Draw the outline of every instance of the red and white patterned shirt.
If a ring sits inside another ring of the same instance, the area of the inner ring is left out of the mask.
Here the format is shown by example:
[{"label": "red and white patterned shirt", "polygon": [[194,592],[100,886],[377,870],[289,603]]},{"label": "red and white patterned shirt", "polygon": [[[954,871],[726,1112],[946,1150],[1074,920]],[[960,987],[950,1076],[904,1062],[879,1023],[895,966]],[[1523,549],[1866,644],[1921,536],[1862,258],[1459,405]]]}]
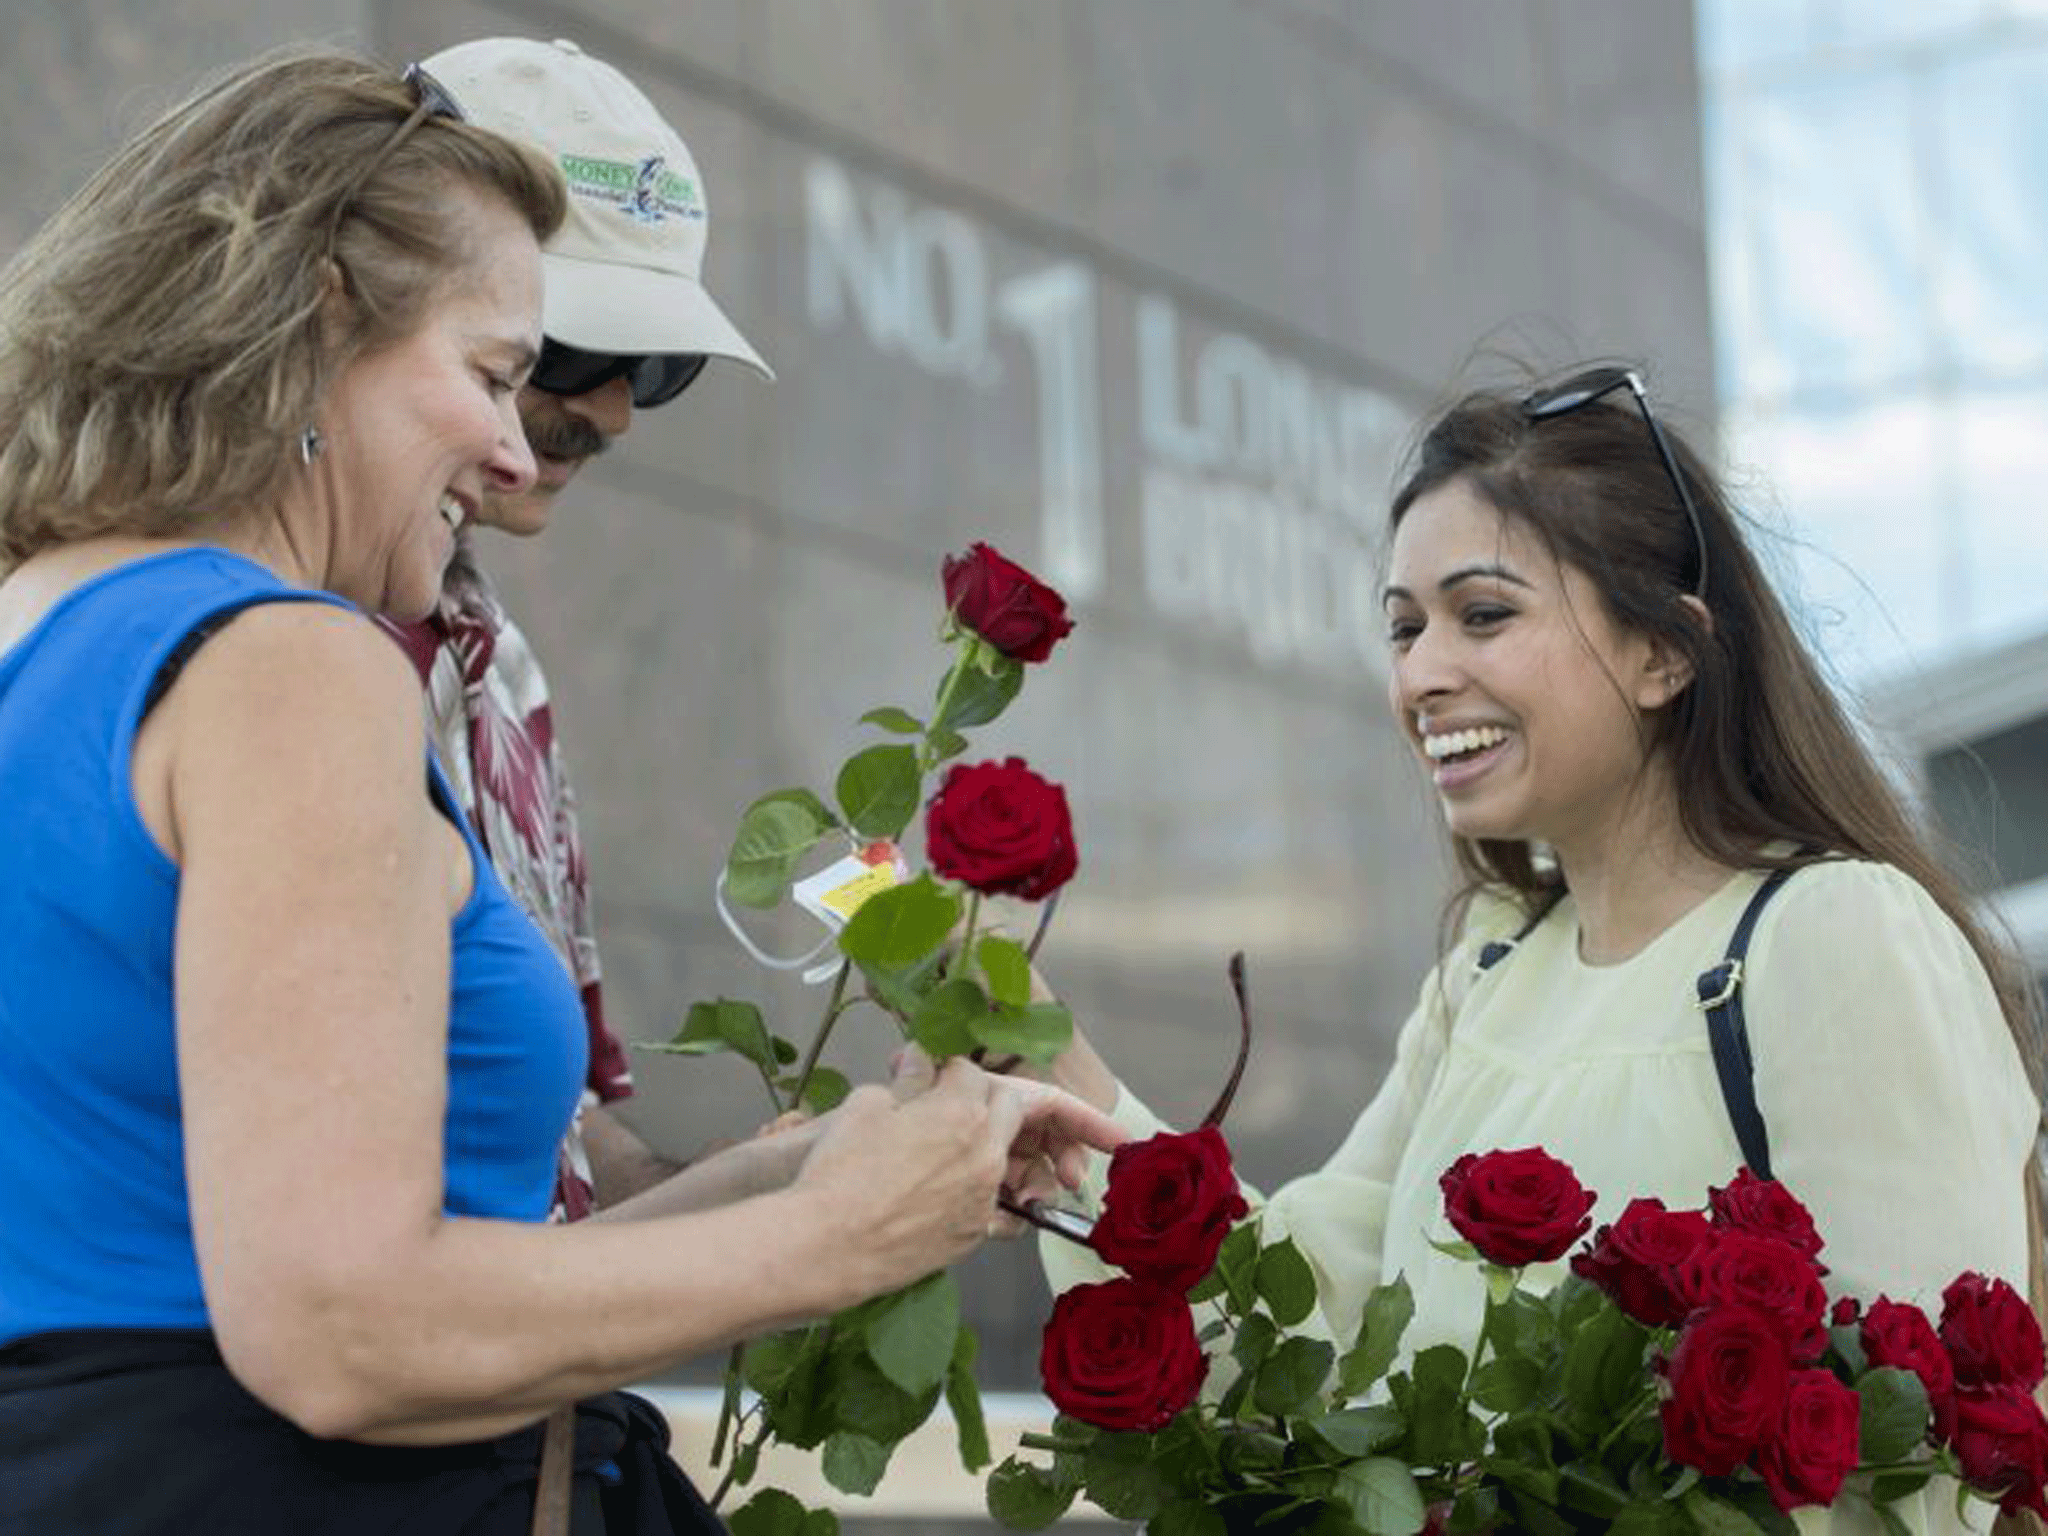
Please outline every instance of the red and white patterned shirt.
[{"label": "red and white patterned shirt", "polygon": [[[449,569],[438,611],[420,622],[385,624],[418,667],[428,698],[435,743],[445,772],[502,882],[545,934],[578,984],[586,1014],[590,1061],[584,1106],[623,1099],[634,1091],[626,1051],[604,1022],[598,954],[573,788],[554,730],[546,678],[525,637],[507,613],[490,579],[460,551]],[[582,1145],[580,1111],[561,1148],[553,1215],[560,1220],[578,1220],[593,1209],[590,1167]]]}]

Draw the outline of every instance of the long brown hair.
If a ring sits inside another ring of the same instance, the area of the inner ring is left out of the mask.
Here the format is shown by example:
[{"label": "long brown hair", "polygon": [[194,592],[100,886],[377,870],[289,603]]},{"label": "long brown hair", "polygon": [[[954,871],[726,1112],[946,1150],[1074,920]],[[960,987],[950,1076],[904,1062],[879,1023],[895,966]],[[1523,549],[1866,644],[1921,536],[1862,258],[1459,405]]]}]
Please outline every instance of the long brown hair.
[{"label": "long brown hair", "polygon": [[[1864,744],[1762,570],[1720,484],[1680,434],[1664,428],[1700,517],[1710,625],[1680,601],[1693,590],[1699,562],[1691,523],[1638,413],[1603,400],[1538,422],[1525,415],[1518,394],[1481,390],[1456,401],[1429,426],[1391,506],[1390,529],[1397,529],[1418,498],[1456,479],[1535,534],[1558,560],[1587,574],[1616,624],[1658,641],[1690,662],[1692,683],[1655,718],[1650,746],[1669,760],[1682,826],[1695,848],[1729,867],[1767,869],[1845,856],[1890,864],[1920,884],[1967,939],[1989,978],[2037,1092],[2039,1018],[2031,982],[2010,952],[1988,933],[1955,876]],[[1558,876],[1525,842],[1454,838],[1467,896],[1482,888],[1511,894],[1532,914],[1560,895]]]},{"label": "long brown hair", "polygon": [[132,139],[0,270],[0,574],[43,546],[104,533],[177,536],[198,523],[267,504],[297,466],[297,446],[332,379],[352,358],[410,335],[427,307],[474,257],[471,197],[501,200],[543,241],[562,223],[567,196],[556,170],[534,150],[428,111],[395,68],[347,53],[293,48],[261,57],[204,86]]}]

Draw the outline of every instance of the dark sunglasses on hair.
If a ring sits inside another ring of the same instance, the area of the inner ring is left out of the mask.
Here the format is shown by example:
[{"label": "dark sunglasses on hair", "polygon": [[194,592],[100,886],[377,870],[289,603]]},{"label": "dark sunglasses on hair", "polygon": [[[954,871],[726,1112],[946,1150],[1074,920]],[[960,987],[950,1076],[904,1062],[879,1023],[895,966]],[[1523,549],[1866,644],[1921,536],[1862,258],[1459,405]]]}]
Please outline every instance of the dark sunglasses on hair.
[{"label": "dark sunglasses on hair", "polygon": [[634,406],[643,409],[671,401],[693,382],[707,364],[706,354],[674,353],[631,355],[586,351],[546,338],[528,381],[539,390],[562,396],[584,395],[619,377],[628,379]]},{"label": "dark sunglasses on hair", "polygon": [[1696,546],[1697,576],[1691,593],[1704,602],[1707,589],[1707,546],[1701,517],[1665,435],[1652,410],[1640,376],[1630,369],[1605,365],[1582,372],[1554,386],[1530,393],[1520,404],[1525,418],[1535,423],[1573,412],[1625,387],[1632,394],[1669,479],[1688,517]]},{"label": "dark sunglasses on hair", "polygon": [[415,105],[386,141],[369,159],[336,205],[329,231],[327,248],[331,256],[342,224],[368,184],[400,146],[427,120],[436,118],[459,122],[466,120],[464,112],[446,88],[418,63],[411,63],[403,71],[402,82],[413,97]]}]

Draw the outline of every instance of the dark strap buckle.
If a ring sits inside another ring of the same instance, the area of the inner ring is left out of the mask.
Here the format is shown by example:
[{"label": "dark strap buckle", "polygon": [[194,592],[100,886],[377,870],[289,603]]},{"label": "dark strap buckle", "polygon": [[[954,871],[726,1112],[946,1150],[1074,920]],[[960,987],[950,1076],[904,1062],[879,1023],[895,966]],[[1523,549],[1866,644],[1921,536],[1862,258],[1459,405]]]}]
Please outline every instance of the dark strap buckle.
[{"label": "dark strap buckle", "polygon": [[1703,1010],[1711,1010],[1726,1005],[1740,989],[1743,977],[1743,961],[1737,958],[1731,958],[1699,975],[1696,983],[1697,995],[1696,1006]]}]

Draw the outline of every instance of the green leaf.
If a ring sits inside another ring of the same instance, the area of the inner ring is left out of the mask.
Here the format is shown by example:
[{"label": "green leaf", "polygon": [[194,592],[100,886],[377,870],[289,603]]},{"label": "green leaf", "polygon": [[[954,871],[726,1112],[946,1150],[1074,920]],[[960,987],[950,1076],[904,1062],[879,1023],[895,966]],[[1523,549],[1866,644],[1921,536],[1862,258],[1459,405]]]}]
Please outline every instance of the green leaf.
[{"label": "green leaf", "polygon": [[1324,1340],[1292,1336],[1280,1343],[1260,1368],[1252,1399],[1259,1411],[1276,1416],[1292,1413],[1313,1401],[1327,1379],[1334,1360],[1334,1347]]},{"label": "green leaf", "polygon": [[968,745],[968,739],[957,731],[944,727],[935,727],[927,734],[927,741],[933,765],[947,761],[963,753]]},{"label": "green leaf", "polygon": [[1940,1469],[1931,1461],[1911,1470],[1891,1472],[1880,1475],[1873,1480],[1871,1492],[1873,1499],[1881,1505],[1920,1492]]},{"label": "green leaf", "polygon": [[1153,1459],[1150,1436],[1127,1433],[1104,1435],[1091,1446],[1085,1461],[1086,1486],[1090,1499],[1114,1518],[1130,1521],[1148,1521],[1164,1507],[1174,1491],[1168,1473]]},{"label": "green leaf", "polygon": [[1404,1278],[1400,1276],[1373,1289],[1362,1310],[1360,1327],[1354,1345],[1339,1361],[1339,1387],[1346,1397],[1360,1396],[1383,1377],[1399,1351],[1401,1340],[1414,1311],[1413,1295]]},{"label": "green leaf", "polygon": [[983,937],[976,946],[976,958],[982,970],[990,997],[998,1004],[1021,1008],[1030,1002],[1030,960],[1023,946],[1004,936],[991,934]]},{"label": "green leaf", "polygon": [[920,735],[926,730],[924,723],[901,708],[893,706],[884,706],[869,711],[860,717],[861,722],[874,725],[882,729],[899,734]]},{"label": "green leaf", "polygon": [[920,799],[921,780],[915,749],[908,745],[887,744],[870,747],[852,756],[842,767],[836,782],[836,797],[849,825],[862,837],[896,839],[915,815]]},{"label": "green leaf", "polygon": [[1074,1025],[1070,1011],[1060,1003],[1030,1003],[1020,1008],[1000,1007],[975,1020],[973,1030],[977,1043],[995,1055],[1018,1054],[1039,1065],[1049,1064],[1072,1042]]},{"label": "green leaf", "polygon": [[828,1364],[825,1386],[826,1400],[834,1428],[853,1431],[883,1443],[895,1443],[924,1422],[941,1394],[936,1386],[923,1394],[911,1394],[895,1384],[864,1354],[845,1357],[835,1354]]},{"label": "green leaf", "polygon": [[1462,1239],[1452,1240],[1428,1239],[1429,1246],[1441,1254],[1462,1262],[1478,1263],[1482,1260],[1478,1250],[1471,1242]]},{"label": "green leaf", "polygon": [[1511,1412],[1522,1409],[1534,1402],[1543,1385],[1544,1372],[1540,1364],[1523,1355],[1488,1360],[1473,1374],[1473,1398],[1484,1408],[1493,1413]]},{"label": "green leaf", "polygon": [[1306,1260],[1291,1239],[1284,1238],[1279,1242],[1263,1248],[1259,1254],[1254,1275],[1257,1293],[1281,1327],[1290,1327],[1306,1319],[1315,1306],[1316,1288],[1313,1273]]},{"label": "green leaf", "polygon": [[871,967],[885,971],[904,971],[931,956],[948,937],[961,916],[962,904],[957,894],[935,883],[927,873],[877,894],[861,904],[840,935],[840,949],[867,970]]},{"label": "green leaf", "polygon": [[1223,1419],[1234,1418],[1254,1383],[1258,1372],[1277,1340],[1278,1332],[1271,1320],[1262,1314],[1256,1313],[1242,1317],[1230,1353],[1240,1368],[1240,1373],[1226,1390],[1219,1403],[1218,1412]]},{"label": "green leaf", "polygon": [[985,1499],[990,1516],[1008,1528],[1033,1531],[1050,1528],[1069,1509],[1076,1491],[1073,1486],[1056,1481],[1048,1470],[1011,1456],[989,1475],[985,1485]]},{"label": "green leaf", "polygon": [[[822,1115],[841,1103],[850,1094],[851,1084],[845,1074],[831,1067],[815,1066],[805,1085],[800,1107],[815,1115]],[[796,1080],[793,1075],[785,1079],[785,1091],[794,1088]]]},{"label": "green leaf", "polygon": [[1501,1501],[1498,1489],[1482,1486],[1462,1490],[1454,1501],[1452,1509],[1445,1523],[1445,1529],[1454,1536],[1477,1536],[1492,1531],[1501,1524]]},{"label": "green leaf", "polygon": [[829,1437],[824,1444],[821,1457],[821,1469],[832,1486],[844,1493],[865,1496],[873,1494],[886,1470],[893,1447],[853,1432],[839,1432]]},{"label": "green leaf", "polygon": [[1616,1514],[1609,1529],[1611,1536],[1685,1536],[1689,1529],[1687,1515],[1678,1508],[1658,1498],[1633,1501]]},{"label": "green leaf", "polygon": [[935,727],[965,729],[985,724],[999,716],[1021,689],[1024,673],[1023,664],[992,652],[992,660],[984,666],[975,664],[962,669]]},{"label": "green leaf", "polygon": [[756,908],[771,908],[781,899],[797,860],[839,823],[830,810],[809,790],[787,788],[759,798],[742,815],[726,864],[726,893],[735,903]]},{"label": "green leaf", "polygon": [[960,1325],[960,1299],[957,1283],[948,1271],[939,1271],[887,1298],[885,1307],[866,1323],[866,1345],[869,1355],[891,1381],[912,1395],[919,1394],[942,1380],[953,1358]]},{"label": "green leaf", "polygon": [[908,1021],[909,1036],[936,1061],[971,1052],[980,1040],[979,1026],[989,1015],[988,999],[978,983],[966,977],[956,977],[937,986],[921,1000]]},{"label": "green leaf", "polygon": [[1706,1492],[1705,1488],[1695,1488],[1684,1496],[1680,1503],[1683,1510],[1703,1536],[1764,1536],[1760,1526],[1738,1507]]},{"label": "green leaf", "polygon": [[971,1473],[986,1467],[992,1459],[980,1394],[974,1372],[978,1354],[978,1339],[972,1328],[963,1326],[958,1330],[945,1381],[945,1395],[955,1423],[959,1455],[963,1468]]},{"label": "green leaf", "polygon": [[1888,1504],[1880,1503],[1873,1506],[1875,1513],[1888,1536],[1913,1536],[1912,1530],[1898,1512]]},{"label": "green leaf", "polygon": [[660,1049],[679,1054],[706,1054],[733,1050],[771,1076],[778,1068],[776,1041],[768,1032],[758,1007],[742,1000],[722,998],[691,1004],[680,1031]]},{"label": "green leaf", "polygon": [[1221,1514],[1204,1502],[1184,1499],[1165,1506],[1145,1527],[1145,1536],[1231,1536],[1230,1528]]},{"label": "green leaf", "polygon": [[1448,1464],[1462,1458],[1466,1451],[1470,1416],[1463,1404],[1462,1392],[1468,1366],[1464,1353],[1454,1345],[1442,1344],[1425,1349],[1415,1356],[1410,1372],[1414,1393],[1410,1410],[1412,1460],[1419,1464]]},{"label": "green leaf", "polygon": [[1412,1536],[1421,1529],[1427,1515],[1422,1496],[1407,1465],[1395,1459],[1377,1457],[1346,1465],[1338,1471],[1334,1493],[1355,1523],[1370,1536]]},{"label": "green leaf", "polygon": [[1631,1494],[1606,1468],[1596,1463],[1570,1462],[1560,1470],[1556,1496],[1559,1503],[1602,1519],[1612,1519],[1631,1502]]},{"label": "green leaf", "polygon": [[1256,1223],[1244,1222],[1233,1228],[1220,1247],[1215,1267],[1222,1278],[1231,1309],[1240,1315],[1250,1313],[1256,1302],[1256,1269],[1260,1244]]},{"label": "green leaf", "polygon": [[1931,1411],[1925,1387],[1915,1372],[1894,1367],[1879,1367],[1868,1372],[1855,1383],[1861,1400],[1859,1433],[1862,1461],[1881,1464],[1904,1460],[1927,1436]]},{"label": "green leaf", "polygon": [[1324,1446],[1336,1456],[1347,1459],[1359,1459],[1397,1443],[1406,1432],[1406,1421],[1399,1411],[1389,1404],[1375,1404],[1367,1406],[1343,1408],[1299,1421],[1299,1433]]},{"label": "green leaf", "polygon": [[805,1536],[805,1507],[791,1495],[779,1489],[764,1488],[729,1515],[728,1524],[733,1536]]}]

